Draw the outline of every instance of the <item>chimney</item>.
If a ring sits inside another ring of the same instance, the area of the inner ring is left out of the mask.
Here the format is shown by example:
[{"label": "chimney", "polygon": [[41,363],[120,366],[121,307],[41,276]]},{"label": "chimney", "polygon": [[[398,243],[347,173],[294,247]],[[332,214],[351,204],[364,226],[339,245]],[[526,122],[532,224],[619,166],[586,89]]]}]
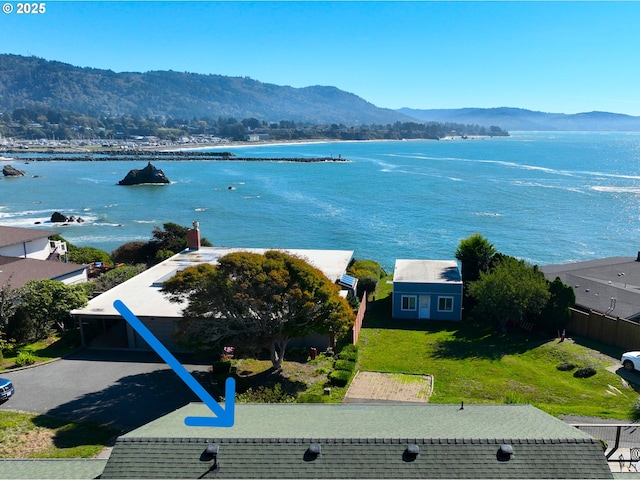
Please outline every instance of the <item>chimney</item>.
[{"label": "chimney", "polygon": [[193,228],[187,232],[188,248],[190,251],[199,250],[201,243],[199,226],[199,222],[195,221],[193,223]]}]

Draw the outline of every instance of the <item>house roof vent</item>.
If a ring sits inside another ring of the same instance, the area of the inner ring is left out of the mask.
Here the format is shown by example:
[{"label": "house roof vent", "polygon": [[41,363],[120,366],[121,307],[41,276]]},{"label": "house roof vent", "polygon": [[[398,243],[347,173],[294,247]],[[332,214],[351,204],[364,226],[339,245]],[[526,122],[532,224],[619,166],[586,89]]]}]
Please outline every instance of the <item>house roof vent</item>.
[{"label": "house roof vent", "polygon": [[499,449],[497,453],[497,457],[498,461],[508,461],[516,454],[514,454],[512,445],[508,444],[502,444]]},{"label": "house roof vent", "polygon": [[420,457],[420,450],[418,445],[416,444],[408,444],[406,448],[403,453],[402,459],[406,462],[412,462],[416,460],[416,459]]},{"label": "house roof vent", "polygon": [[315,460],[320,457],[321,457],[321,445],[318,443],[311,443],[305,452],[304,457],[303,456],[304,461],[311,461]]}]

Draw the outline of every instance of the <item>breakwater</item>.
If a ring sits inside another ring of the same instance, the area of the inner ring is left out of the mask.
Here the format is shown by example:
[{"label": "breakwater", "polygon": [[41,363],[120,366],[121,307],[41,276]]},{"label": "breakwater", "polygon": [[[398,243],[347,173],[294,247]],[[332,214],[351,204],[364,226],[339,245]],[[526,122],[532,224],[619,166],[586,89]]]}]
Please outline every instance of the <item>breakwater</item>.
[{"label": "breakwater", "polygon": [[69,161],[88,162],[111,161],[127,161],[131,162],[138,161],[220,161],[247,162],[286,162],[309,163],[334,162],[346,162],[350,161],[341,156],[334,157],[239,157],[233,154],[221,155],[222,152],[170,152],[154,152],[141,155],[136,154],[114,155],[107,155],[103,154],[95,155],[70,154],[66,155],[35,156],[21,157],[18,159],[30,162],[42,162]]}]

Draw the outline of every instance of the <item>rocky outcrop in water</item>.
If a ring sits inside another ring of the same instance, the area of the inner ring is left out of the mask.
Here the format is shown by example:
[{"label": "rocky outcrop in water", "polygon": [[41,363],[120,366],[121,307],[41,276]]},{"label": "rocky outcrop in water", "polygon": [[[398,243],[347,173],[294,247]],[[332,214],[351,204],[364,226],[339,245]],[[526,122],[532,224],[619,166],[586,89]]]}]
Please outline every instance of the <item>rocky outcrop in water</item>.
[{"label": "rocky outcrop in water", "polygon": [[123,180],[119,181],[118,185],[128,185],[151,184],[167,184],[171,183],[162,170],[155,167],[150,161],[144,169],[134,169],[130,171]]},{"label": "rocky outcrop in water", "polygon": [[3,175],[9,177],[13,177],[24,176],[25,172],[14,167],[10,165],[5,165],[2,170]]},{"label": "rocky outcrop in water", "polygon": [[81,223],[85,221],[81,217],[77,217],[73,216],[68,217],[61,213],[56,211],[52,215],[50,221],[53,223]]}]

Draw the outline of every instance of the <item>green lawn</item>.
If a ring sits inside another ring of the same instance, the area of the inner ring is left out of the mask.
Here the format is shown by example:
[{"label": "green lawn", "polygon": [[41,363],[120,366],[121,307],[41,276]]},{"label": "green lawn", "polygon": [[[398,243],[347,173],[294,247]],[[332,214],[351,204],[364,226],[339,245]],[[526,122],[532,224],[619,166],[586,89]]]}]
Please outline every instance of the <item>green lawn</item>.
[{"label": "green lawn", "polygon": [[75,350],[80,344],[79,332],[75,330],[69,330],[59,335],[55,335],[43,340],[29,344],[19,345],[12,345],[4,349],[0,361],[0,371],[8,369],[14,368],[16,360],[20,352],[25,352],[35,356],[35,363],[40,363],[65,356]]},{"label": "green lawn", "polygon": [[[434,394],[429,401],[438,403],[530,403],[553,415],[568,414],[624,419],[634,418],[633,408],[639,397],[640,385],[626,386],[619,376],[605,369],[612,362],[598,350],[591,349],[570,339],[564,342],[521,331],[504,334],[497,332],[495,328],[470,320],[459,322],[421,322],[392,320],[390,295],[370,304],[359,339],[359,366],[360,370],[434,375]],[[597,370],[596,376],[588,378],[577,378],[573,376],[574,371],[560,371],[555,367],[564,362],[574,363],[580,367],[591,366]]]}]

